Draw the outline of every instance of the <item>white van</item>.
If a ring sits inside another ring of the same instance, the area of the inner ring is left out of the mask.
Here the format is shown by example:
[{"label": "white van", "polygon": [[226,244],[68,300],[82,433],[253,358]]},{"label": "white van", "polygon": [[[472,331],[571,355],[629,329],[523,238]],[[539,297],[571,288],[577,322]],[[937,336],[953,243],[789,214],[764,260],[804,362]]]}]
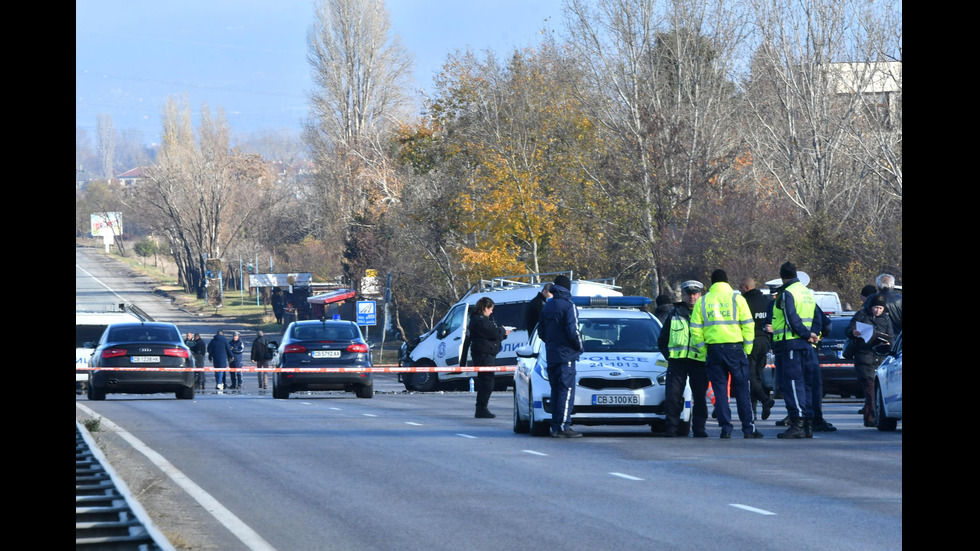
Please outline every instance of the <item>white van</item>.
[{"label": "white van", "polygon": [[[465,329],[468,324],[468,309],[482,297],[489,296],[494,302],[493,318],[499,326],[510,326],[515,328],[502,343],[502,349],[497,356],[497,365],[517,365],[516,349],[529,343],[527,329],[524,324],[524,315],[528,304],[541,290],[543,283],[531,283],[532,280],[550,282],[558,273],[530,274],[481,281],[457,302],[433,329],[409,343],[403,343],[399,356],[399,365],[407,367],[458,367]],[[443,387],[465,384],[476,372],[457,371],[433,373],[427,372],[399,374],[399,380],[408,390],[431,391]],[[611,279],[598,280],[572,280],[571,291],[572,296],[623,296]],[[513,372],[497,372],[495,390],[502,390],[513,385]],[[562,272],[571,279],[571,272]]]},{"label": "white van", "polygon": [[84,392],[88,377],[88,370],[78,368],[88,367],[90,358],[95,349],[84,346],[88,343],[93,343],[99,341],[108,324],[120,322],[139,322],[147,321],[135,314],[125,310],[125,304],[116,312],[111,309],[120,307],[115,305],[105,311],[76,312],[76,393]]}]

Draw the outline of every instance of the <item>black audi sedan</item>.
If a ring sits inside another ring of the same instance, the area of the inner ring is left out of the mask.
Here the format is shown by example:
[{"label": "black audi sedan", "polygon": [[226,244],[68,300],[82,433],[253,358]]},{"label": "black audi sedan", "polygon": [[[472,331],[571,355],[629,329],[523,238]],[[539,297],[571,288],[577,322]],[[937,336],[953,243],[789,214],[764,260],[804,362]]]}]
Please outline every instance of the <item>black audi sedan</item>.
[{"label": "black audi sedan", "polygon": [[[88,399],[93,400],[104,400],[107,394],[126,393],[135,394],[174,393],[177,399],[194,399],[194,372],[185,368],[193,367],[189,349],[184,344],[179,330],[174,324],[159,322],[127,322],[109,324],[98,342],[86,343],[87,347],[95,348],[91,357],[88,384]],[[173,370],[165,370],[160,368],[178,368]]]},{"label": "black audi sedan", "polygon": [[[273,398],[286,400],[293,391],[341,390],[355,393],[358,398],[373,398],[373,380],[370,373],[355,371],[336,371],[337,368],[367,368],[372,366],[371,348],[369,343],[364,339],[358,326],[351,321],[339,320],[306,320],[291,322],[284,332],[273,361],[274,367],[282,369],[273,374]],[[330,368],[330,372],[321,371],[320,368]]]}]

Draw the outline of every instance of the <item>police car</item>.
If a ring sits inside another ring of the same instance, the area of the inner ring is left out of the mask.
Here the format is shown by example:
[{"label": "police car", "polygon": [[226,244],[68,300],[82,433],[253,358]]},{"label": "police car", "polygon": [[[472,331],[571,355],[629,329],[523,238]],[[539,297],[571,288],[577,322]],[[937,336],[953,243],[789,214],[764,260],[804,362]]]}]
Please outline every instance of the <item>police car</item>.
[{"label": "police car", "polygon": [[875,349],[875,353],[888,353],[886,357],[877,369],[875,381],[875,399],[874,404],[877,427],[879,431],[895,431],[898,423],[902,418],[902,335],[900,332],[892,345],[878,345]]},{"label": "police car", "polygon": [[[652,302],[648,297],[572,297],[578,307],[579,325],[583,340],[583,352],[576,364],[576,387],[571,419],[573,425],[650,425],[652,432],[663,432],[665,428],[665,380],[667,364],[656,343],[662,326],[653,315],[640,308]],[[514,378],[514,413],[513,428],[515,432],[543,436],[549,433],[552,407],[547,369],[546,347],[535,330],[529,344],[517,349],[517,366]],[[684,405],[678,432],[682,435],[689,434],[692,397],[689,384],[684,390]]]}]

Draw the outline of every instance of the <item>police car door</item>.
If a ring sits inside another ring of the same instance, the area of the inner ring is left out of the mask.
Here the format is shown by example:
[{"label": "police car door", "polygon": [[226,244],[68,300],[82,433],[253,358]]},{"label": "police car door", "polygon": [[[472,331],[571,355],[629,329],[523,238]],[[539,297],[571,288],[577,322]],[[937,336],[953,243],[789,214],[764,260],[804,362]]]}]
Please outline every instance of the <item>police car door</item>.
[{"label": "police car door", "polygon": [[445,327],[439,338],[435,355],[435,361],[438,366],[454,366],[459,365],[464,333],[468,322],[468,304],[463,303],[455,305],[446,316]]}]

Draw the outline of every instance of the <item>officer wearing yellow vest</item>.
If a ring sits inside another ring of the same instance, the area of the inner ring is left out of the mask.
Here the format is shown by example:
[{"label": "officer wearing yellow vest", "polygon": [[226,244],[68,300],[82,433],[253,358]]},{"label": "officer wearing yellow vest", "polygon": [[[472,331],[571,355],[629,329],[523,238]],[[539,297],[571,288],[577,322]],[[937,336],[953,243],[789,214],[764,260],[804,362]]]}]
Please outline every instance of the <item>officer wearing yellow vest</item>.
[{"label": "officer wearing yellow vest", "polygon": [[706,372],[715,394],[715,406],[722,439],[730,438],[733,430],[728,392],[729,377],[735,398],[744,438],[763,438],[762,433],[755,429],[749,387],[749,369],[747,355],[752,352],[755,324],[752,314],[744,298],[729,285],[727,273],[718,268],[711,275],[711,286],[706,294],[696,301],[691,317],[691,338],[697,348],[706,350]]},{"label": "officer wearing yellow vest", "polygon": [[779,384],[789,416],[788,429],[776,436],[780,438],[805,438],[807,432],[812,431],[813,413],[813,401],[810,385],[814,376],[813,369],[820,369],[814,346],[819,336],[810,329],[815,318],[816,304],[812,292],[799,281],[795,264],[787,262],[780,266],[780,277],[783,284],[777,291],[778,296],[774,304],[772,317],[773,347]]},{"label": "officer wearing yellow vest", "polygon": [[707,416],[706,394],[708,383],[705,367],[705,351],[694,346],[691,337],[690,320],[693,306],[703,293],[704,287],[698,280],[688,280],[681,284],[683,300],[675,304],[666,317],[658,341],[659,350],[668,361],[665,396],[665,437],[688,436],[678,432],[683,405],[685,385],[689,379],[693,397],[692,425],[694,437],[708,437],[705,428]]}]

